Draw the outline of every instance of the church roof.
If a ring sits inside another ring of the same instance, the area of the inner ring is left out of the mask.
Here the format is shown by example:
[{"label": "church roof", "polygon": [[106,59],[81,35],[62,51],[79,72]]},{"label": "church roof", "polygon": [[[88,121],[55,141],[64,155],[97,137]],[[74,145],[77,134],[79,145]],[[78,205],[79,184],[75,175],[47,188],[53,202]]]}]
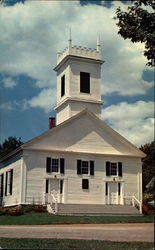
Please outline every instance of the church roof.
[{"label": "church roof", "polygon": [[66,120],[57,126],[36,137],[21,146],[24,149],[43,150],[47,150],[60,152],[85,153],[107,155],[128,156],[145,157],[145,154],[135,146],[132,144],[95,115],[91,112],[86,109]]},{"label": "church roof", "polygon": [[145,157],[145,154],[135,146],[114,130],[104,122],[91,112],[86,109],[71,117],[55,127],[45,132],[23,144],[18,148],[6,156],[2,158],[0,162],[8,159],[21,152],[22,150],[45,151],[69,153],[82,153],[103,155],[120,156],[140,157],[141,158]]}]

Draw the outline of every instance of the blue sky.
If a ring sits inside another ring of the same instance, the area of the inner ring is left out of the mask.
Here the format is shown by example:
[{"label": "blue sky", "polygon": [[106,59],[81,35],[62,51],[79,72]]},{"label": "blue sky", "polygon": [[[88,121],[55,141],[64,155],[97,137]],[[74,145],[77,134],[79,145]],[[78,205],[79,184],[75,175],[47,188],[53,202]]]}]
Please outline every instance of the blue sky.
[{"label": "blue sky", "polygon": [[153,69],[146,67],[146,59],[143,55],[144,44],[132,44],[129,40],[125,40],[117,34],[117,29],[116,22],[113,18],[119,5],[123,9],[127,7],[127,2],[115,1],[37,1],[10,1],[6,0],[0,7],[0,56],[0,144],[6,138],[10,136],[22,137],[20,139],[24,142],[40,134],[48,129],[48,117],[56,115],[53,109],[56,103],[56,73],[52,70],[56,64],[56,59],[57,51],[61,51],[67,46],[68,30],[71,26],[73,45],[88,47],[92,48],[96,47],[96,36],[100,34],[102,49],[102,56],[105,62],[102,68],[102,97],[104,104],[102,111],[102,119],[131,142],[138,146],[153,141],[153,113],[154,109],[153,102],[154,98],[153,93],[154,74]]}]

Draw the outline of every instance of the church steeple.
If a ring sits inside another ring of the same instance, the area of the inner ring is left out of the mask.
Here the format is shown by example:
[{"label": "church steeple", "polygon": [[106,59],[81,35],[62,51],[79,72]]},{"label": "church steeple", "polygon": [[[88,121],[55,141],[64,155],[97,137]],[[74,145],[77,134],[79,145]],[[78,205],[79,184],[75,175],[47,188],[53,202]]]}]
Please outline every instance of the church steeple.
[{"label": "church steeple", "polygon": [[71,30],[69,30],[68,42],[68,46],[62,53],[58,53],[57,58],[57,65],[54,69],[57,73],[57,104],[55,108],[57,112],[56,120],[57,125],[67,119],[81,111],[86,108],[92,112],[100,118],[101,116],[101,107],[102,103],[101,98],[101,66],[104,61],[101,60],[100,37],[97,38],[97,48],[93,49],[79,46],[72,46]]}]

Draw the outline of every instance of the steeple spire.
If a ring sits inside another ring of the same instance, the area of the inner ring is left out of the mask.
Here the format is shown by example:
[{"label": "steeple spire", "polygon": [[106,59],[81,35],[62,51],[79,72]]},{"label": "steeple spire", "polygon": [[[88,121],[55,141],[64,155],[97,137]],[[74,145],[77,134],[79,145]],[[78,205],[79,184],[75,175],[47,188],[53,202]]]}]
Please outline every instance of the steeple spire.
[{"label": "steeple spire", "polygon": [[100,52],[100,46],[101,48],[100,41],[100,35],[98,35],[97,38],[97,51]]},{"label": "steeple spire", "polygon": [[68,44],[69,52],[72,47],[72,43],[71,34],[71,28],[69,28],[68,39]]}]

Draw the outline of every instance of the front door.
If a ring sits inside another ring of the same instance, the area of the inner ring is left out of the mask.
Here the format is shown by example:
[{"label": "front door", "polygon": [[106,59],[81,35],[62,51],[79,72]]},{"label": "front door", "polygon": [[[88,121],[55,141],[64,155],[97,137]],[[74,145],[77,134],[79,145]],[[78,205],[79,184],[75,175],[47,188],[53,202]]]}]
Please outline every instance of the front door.
[{"label": "front door", "polygon": [[112,183],[114,182],[110,183],[110,204],[118,204],[118,183]]},{"label": "front door", "polygon": [[59,203],[63,202],[63,193],[64,193],[63,191],[64,187],[63,189],[63,184],[64,180],[60,179],[51,179],[50,182],[50,193],[52,193]]},{"label": "front door", "polygon": [[51,192],[58,201],[59,198],[59,180],[57,179],[51,179],[50,182],[50,194]]}]

